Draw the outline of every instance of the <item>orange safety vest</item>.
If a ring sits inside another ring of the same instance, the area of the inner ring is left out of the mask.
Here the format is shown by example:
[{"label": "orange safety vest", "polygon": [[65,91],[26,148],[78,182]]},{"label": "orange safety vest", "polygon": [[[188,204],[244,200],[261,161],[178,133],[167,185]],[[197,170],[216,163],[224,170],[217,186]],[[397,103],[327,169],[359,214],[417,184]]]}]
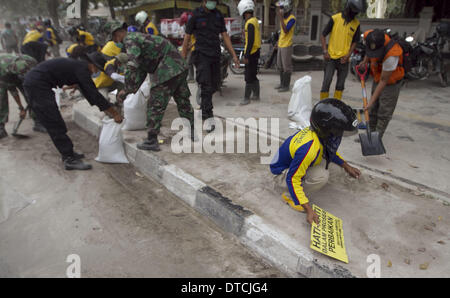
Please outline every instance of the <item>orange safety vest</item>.
[{"label": "orange safety vest", "polygon": [[[392,85],[403,79],[405,74],[403,66],[403,50],[399,44],[395,44],[386,54],[382,61],[377,58],[370,58],[371,69],[371,73],[376,83],[379,83],[381,79],[382,67],[383,62],[390,57],[395,56],[399,57],[399,62],[397,68],[393,72],[390,77],[388,81],[388,85]],[[384,46],[386,47],[391,39],[388,35],[385,34],[385,42]]]}]

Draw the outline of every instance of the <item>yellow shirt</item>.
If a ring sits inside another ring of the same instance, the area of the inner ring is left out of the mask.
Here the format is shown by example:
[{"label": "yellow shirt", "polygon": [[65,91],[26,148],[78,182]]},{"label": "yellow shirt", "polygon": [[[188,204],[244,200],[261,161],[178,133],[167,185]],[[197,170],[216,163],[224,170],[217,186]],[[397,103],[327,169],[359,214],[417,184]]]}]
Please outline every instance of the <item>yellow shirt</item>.
[{"label": "yellow shirt", "polygon": [[68,56],[70,56],[75,48],[80,45],[77,43],[75,43],[68,47],[66,51]]},{"label": "yellow shirt", "polygon": [[345,24],[345,19],[343,18],[341,12],[332,16],[333,22],[333,28],[329,39],[328,52],[332,59],[338,59],[343,57],[349,53],[354,36],[357,31],[358,27],[360,23],[357,19],[353,19],[350,23]]},{"label": "yellow shirt", "polygon": [[148,33],[149,33],[148,29],[153,29],[153,35],[159,35],[159,32],[155,25],[151,22],[146,26],[145,30],[147,34]]},{"label": "yellow shirt", "polygon": [[25,37],[22,45],[24,45],[30,42],[34,42],[39,41],[43,38],[43,33],[42,33],[37,30],[33,30],[29,32],[28,32]]},{"label": "yellow shirt", "polygon": [[261,37],[260,28],[257,17],[251,17],[245,24],[245,48],[244,52],[247,52],[248,40],[248,27],[251,23],[254,27],[254,35],[255,33],[253,46],[250,53],[251,54],[253,54],[257,52],[261,47]]},{"label": "yellow shirt", "polygon": [[101,53],[102,53],[107,56],[112,57],[114,57],[120,54],[121,53],[121,49],[118,47],[116,45],[114,41],[110,41],[106,43],[106,45],[102,48]]},{"label": "yellow shirt", "polygon": [[[102,71],[99,76],[94,79],[94,82],[97,88],[105,88],[109,87],[113,85],[115,81],[109,77],[106,73]],[[116,59],[110,59],[105,65],[104,70],[106,70],[108,66],[114,64]]]},{"label": "yellow shirt", "polygon": [[79,30],[78,29],[79,36],[85,36],[85,38],[84,42],[86,46],[91,46],[95,44],[95,40],[91,33],[85,31]]},{"label": "yellow shirt", "polygon": [[49,32],[50,32],[51,40],[52,44],[55,45],[57,44],[56,37],[56,36],[52,28],[47,28],[46,31]]},{"label": "yellow shirt", "polygon": [[[285,33],[283,29],[281,29],[281,32],[279,40],[278,45],[279,48],[283,48],[292,46],[293,42],[293,38],[295,27],[296,26],[292,26],[292,28],[287,32],[289,33]],[[284,24],[287,25],[293,18],[295,21],[295,16],[291,14],[289,17],[283,19]]]}]

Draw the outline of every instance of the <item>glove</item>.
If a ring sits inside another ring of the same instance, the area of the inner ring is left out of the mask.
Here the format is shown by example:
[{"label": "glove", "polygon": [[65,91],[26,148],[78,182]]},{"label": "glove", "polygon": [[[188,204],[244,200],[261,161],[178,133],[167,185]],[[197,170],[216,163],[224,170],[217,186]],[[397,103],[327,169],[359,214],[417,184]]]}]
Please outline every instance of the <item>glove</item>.
[{"label": "glove", "polygon": [[122,75],[120,75],[116,73],[112,73],[111,75],[111,79],[113,79],[115,81],[119,82],[123,84],[125,84],[125,77]]}]

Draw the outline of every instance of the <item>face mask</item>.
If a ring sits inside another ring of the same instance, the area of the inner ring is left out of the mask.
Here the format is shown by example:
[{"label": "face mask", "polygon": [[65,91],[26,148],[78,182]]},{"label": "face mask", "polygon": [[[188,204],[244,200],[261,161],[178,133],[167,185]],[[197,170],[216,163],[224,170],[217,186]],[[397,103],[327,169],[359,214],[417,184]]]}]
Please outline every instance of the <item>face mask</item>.
[{"label": "face mask", "polygon": [[101,72],[102,71],[99,71],[97,72],[93,74],[92,73],[92,78],[96,78],[100,76]]},{"label": "face mask", "polygon": [[205,6],[207,6],[205,7],[209,10],[213,10],[215,9],[217,4],[216,1],[207,1]]},{"label": "face mask", "polygon": [[120,43],[115,42],[116,47],[121,48],[119,49],[123,49],[124,45],[125,44],[118,42]]}]

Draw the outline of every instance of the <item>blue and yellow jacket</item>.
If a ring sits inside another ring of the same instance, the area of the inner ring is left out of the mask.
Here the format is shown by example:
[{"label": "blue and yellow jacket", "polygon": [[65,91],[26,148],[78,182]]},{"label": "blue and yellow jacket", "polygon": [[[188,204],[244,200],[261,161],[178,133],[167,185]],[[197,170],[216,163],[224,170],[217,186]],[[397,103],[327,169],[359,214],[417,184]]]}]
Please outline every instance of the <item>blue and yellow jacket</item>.
[{"label": "blue and yellow jacket", "polygon": [[[289,169],[286,179],[286,181],[291,197],[296,205],[302,205],[309,202],[304,192],[302,184],[307,171],[310,167],[317,166],[322,162],[324,154],[324,148],[317,134],[308,127],[288,138],[281,146],[270,166],[271,172],[275,175],[280,175],[284,170]],[[341,166],[345,161],[337,153],[331,161]]]}]

